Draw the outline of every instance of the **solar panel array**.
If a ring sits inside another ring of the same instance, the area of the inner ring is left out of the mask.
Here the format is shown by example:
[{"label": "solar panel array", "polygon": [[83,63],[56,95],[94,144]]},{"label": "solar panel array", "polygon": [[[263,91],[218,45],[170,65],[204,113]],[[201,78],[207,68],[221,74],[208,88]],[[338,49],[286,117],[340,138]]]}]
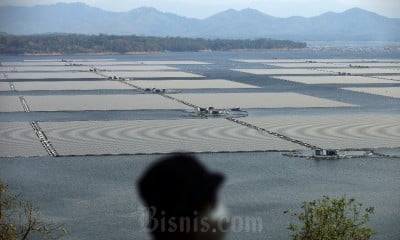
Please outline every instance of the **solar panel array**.
[{"label": "solar panel array", "polygon": [[[117,61],[113,59],[76,59],[66,61],[57,60],[5,62],[0,67],[0,113],[24,112],[73,112],[122,110],[127,111],[177,110],[183,113],[187,110],[195,111],[193,107],[214,107],[218,109],[238,108],[258,109],[309,108],[343,108],[352,109],[360,106],[336,98],[312,96],[297,92],[295,88],[289,90],[269,92],[268,84],[264,89],[251,79],[253,75],[268,81],[272,78],[278,81],[312,85],[339,84],[347,86],[337,88],[338,91],[377,95],[399,99],[400,61],[395,59],[320,59],[316,60],[296,59],[235,59],[244,65],[249,64],[254,68],[230,69],[248,76],[238,81],[227,79],[207,79],[207,74],[180,70],[180,66],[209,65],[209,63],[189,60],[169,61]],[[223,118],[189,119],[181,116],[177,119],[106,121],[84,121],[0,122],[0,157],[29,156],[42,156],[52,149],[59,155],[145,154],[179,151],[202,152],[272,151],[302,150],[307,144],[325,148],[359,148],[400,147],[400,115],[392,114],[367,115],[359,114],[330,115],[296,116],[247,117],[235,122]],[[169,89],[179,91],[170,93]],[[198,91],[186,93],[185,90]]]},{"label": "solar panel array", "polygon": [[253,124],[288,136],[323,148],[334,149],[368,148],[391,147],[400,147],[400,114],[389,115],[385,114],[381,115],[372,115],[356,114],[354,115],[339,115],[317,116],[280,116],[257,118],[247,118],[245,120]]},{"label": "solar panel array", "polygon": [[30,156],[46,156],[47,153],[41,144],[31,127],[29,123],[25,122],[0,122],[0,157]]},{"label": "solar panel array", "polygon": [[233,108],[237,107],[248,108],[302,108],[325,107],[352,107],[353,105],[331,100],[314,97],[296,93],[286,92],[284,93],[212,93],[190,94],[174,94],[178,98],[190,102],[203,107],[213,106],[217,108]]},{"label": "solar panel array", "polygon": [[209,119],[205,120],[193,119],[179,120],[143,120],[121,121],[94,121],[72,122],[41,122],[40,124],[60,155],[90,155],[113,154],[133,154],[166,153],[176,151],[203,152],[224,152],[282,150],[303,149],[300,146],[271,136],[249,128],[232,123],[223,119]]},{"label": "solar panel array", "polygon": [[189,107],[176,101],[162,97],[156,94],[114,94],[110,95],[58,95],[36,96],[27,96],[24,98],[28,101],[31,111],[96,111],[119,110],[133,110],[176,109],[186,109]]}]

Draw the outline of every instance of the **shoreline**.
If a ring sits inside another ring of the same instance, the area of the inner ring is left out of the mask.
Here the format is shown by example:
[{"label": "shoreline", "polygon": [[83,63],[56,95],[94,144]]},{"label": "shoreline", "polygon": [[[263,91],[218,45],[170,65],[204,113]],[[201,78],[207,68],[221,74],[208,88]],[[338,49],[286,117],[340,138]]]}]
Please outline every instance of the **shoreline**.
[{"label": "shoreline", "polygon": [[166,53],[201,53],[224,52],[246,52],[265,51],[263,52],[272,51],[289,51],[308,50],[312,50],[307,47],[305,48],[282,48],[260,49],[240,49],[222,50],[212,51],[214,50],[186,51],[150,51],[128,52],[123,53],[115,52],[97,52],[87,53],[83,52],[77,53],[63,53],[59,52],[47,53],[32,53],[12,54],[4,54],[0,53],[0,56],[63,56],[68,55],[72,56],[77,55],[100,56],[105,55],[150,55]]}]

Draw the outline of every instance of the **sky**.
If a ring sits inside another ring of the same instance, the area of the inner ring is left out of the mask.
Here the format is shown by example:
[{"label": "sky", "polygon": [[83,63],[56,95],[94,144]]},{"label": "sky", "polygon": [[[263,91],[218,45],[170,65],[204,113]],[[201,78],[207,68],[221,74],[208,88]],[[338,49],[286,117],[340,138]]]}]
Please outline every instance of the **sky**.
[{"label": "sky", "polygon": [[273,16],[280,17],[300,16],[309,17],[319,15],[328,11],[341,12],[354,7],[358,7],[389,17],[396,18],[400,18],[400,0],[34,0],[0,0],[0,5],[7,5],[30,6],[41,4],[53,4],[59,2],[82,2],[92,6],[111,11],[123,12],[140,7],[154,7],[161,11],[174,13],[183,16],[203,19],[214,14],[231,8],[238,10],[246,8],[252,8]]}]

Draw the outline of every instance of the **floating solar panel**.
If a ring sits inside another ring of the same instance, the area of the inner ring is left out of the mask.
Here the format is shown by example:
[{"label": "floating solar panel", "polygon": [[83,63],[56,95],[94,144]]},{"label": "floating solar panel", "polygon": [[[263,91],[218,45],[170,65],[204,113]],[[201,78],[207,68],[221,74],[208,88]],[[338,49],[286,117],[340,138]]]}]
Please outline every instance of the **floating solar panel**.
[{"label": "floating solar panel", "polygon": [[234,61],[236,61],[248,63],[293,63],[302,62],[306,62],[306,60],[304,59],[234,59]]},{"label": "floating solar panel", "polygon": [[381,87],[368,87],[364,88],[343,88],[343,89],[352,91],[364,93],[377,95],[395,98],[400,98],[400,87],[385,87],[387,88]]},{"label": "floating solar panel", "polygon": [[118,81],[54,81],[38,82],[15,82],[14,85],[17,91],[21,91],[44,90],[99,90],[104,89],[108,90],[119,89],[134,89],[133,87],[129,86]]},{"label": "floating solar panel", "polygon": [[177,70],[177,68],[169,66],[148,65],[106,65],[104,66],[100,65],[98,66],[94,65],[94,69],[95,67],[97,71],[158,71],[173,70]]},{"label": "floating solar panel", "polygon": [[359,76],[280,76],[278,77],[273,77],[275,78],[283,80],[301,83],[306,84],[369,84],[390,83],[395,83],[394,81],[388,80],[369,77]]},{"label": "floating solar panel", "polygon": [[40,124],[49,139],[60,155],[92,155],[115,154],[132,154],[167,153],[176,151],[195,152],[226,152],[283,150],[302,149],[301,146],[291,143],[261,132],[231,122],[224,119],[187,119],[185,120],[146,120],[124,121],[94,121],[72,122],[41,122]]},{"label": "floating solar panel", "polygon": [[15,80],[21,79],[19,80],[27,79],[32,80],[41,79],[94,79],[105,78],[101,76],[91,72],[9,72],[8,74],[7,72],[8,78],[9,79],[17,79]]},{"label": "floating solar panel", "polygon": [[341,102],[294,93],[286,92],[288,93],[214,93],[192,94],[173,94],[175,98],[183,100],[202,107],[229,108],[241,107],[244,108],[301,108],[324,107],[348,107],[353,105]]},{"label": "floating solar panel", "polygon": [[196,78],[203,77],[203,76],[196,74],[189,73],[177,71],[142,71],[122,72],[111,71],[107,72],[102,73],[110,77],[111,77],[132,78],[140,79],[147,78]]},{"label": "floating solar panel", "polygon": [[400,63],[400,59],[339,59],[336,58],[332,59],[238,59],[234,60],[237,61],[249,63]]},{"label": "floating solar panel", "polygon": [[161,61],[104,61],[100,60],[98,61],[74,61],[74,63],[79,64],[92,65],[96,66],[100,66],[123,65],[170,65],[202,65],[209,64],[209,63],[197,61],[189,61],[191,60],[185,61],[180,61],[182,60],[176,61],[167,61],[169,60]]},{"label": "floating solar panel", "polygon": [[10,83],[8,82],[0,82],[0,91],[10,91],[12,90],[10,86]]},{"label": "floating solar panel", "polygon": [[56,60],[58,61],[6,61],[2,62],[2,65],[5,66],[64,66],[69,63],[63,62],[60,60]]},{"label": "floating solar panel", "polygon": [[88,72],[89,71],[91,67],[87,66],[10,66],[8,67],[0,67],[0,71],[9,72],[61,72],[80,71],[84,71]]},{"label": "floating solar panel", "polygon": [[335,115],[313,116],[280,116],[257,118],[246,118],[244,120],[255,125],[262,127],[310,144],[327,149],[350,149],[354,148],[358,149],[388,147],[400,147],[400,115],[394,114],[392,115]]},{"label": "floating solar panel", "polygon": [[18,96],[0,96],[0,112],[16,112],[23,111],[23,108]]},{"label": "floating solar panel", "polygon": [[172,89],[214,89],[235,88],[259,88],[256,86],[250,85],[222,79],[209,79],[205,80],[200,80],[144,80],[139,80],[129,81],[138,86],[144,88]]},{"label": "floating solar panel", "polygon": [[41,144],[38,137],[35,134],[32,128],[29,123],[25,122],[0,122],[0,157],[13,157],[20,156],[24,157],[31,156],[44,156],[48,155],[45,149]]},{"label": "floating solar panel", "polygon": [[377,67],[394,68],[400,68],[400,62],[352,62],[345,65],[348,65],[346,66],[359,67],[366,67],[368,68],[373,67]]},{"label": "floating solar panel", "polygon": [[381,75],[383,76],[372,76],[375,78],[384,79],[389,80],[400,81],[400,75],[389,75],[385,76]]},{"label": "floating solar panel", "polygon": [[329,63],[318,63],[311,62],[313,63],[268,63],[268,65],[276,67],[289,68],[324,68],[341,67],[345,67],[346,65],[347,64]]},{"label": "floating solar panel", "polygon": [[351,67],[347,68],[323,69],[318,69],[320,70],[329,73],[341,73],[360,74],[400,74],[400,69],[382,68],[349,68]]},{"label": "floating solar panel", "polygon": [[295,69],[281,68],[279,69],[231,69],[234,71],[258,75],[331,75],[334,73],[326,71],[321,71],[310,69]]},{"label": "floating solar panel", "polygon": [[134,110],[177,109],[188,109],[188,106],[156,94],[132,94],[130,95],[120,94],[114,95],[57,95],[35,96],[25,96],[31,111],[83,111],[96,110],[100,111],[113,110]]}]

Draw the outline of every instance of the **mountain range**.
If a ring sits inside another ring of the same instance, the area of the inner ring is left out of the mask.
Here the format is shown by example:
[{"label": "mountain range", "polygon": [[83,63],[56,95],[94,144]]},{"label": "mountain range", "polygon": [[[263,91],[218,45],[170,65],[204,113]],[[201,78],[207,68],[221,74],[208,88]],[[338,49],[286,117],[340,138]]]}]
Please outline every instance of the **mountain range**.
[{"label": "mountain range", "polygon": [[0,32],[9,34],[22,35],[50,33],[109,34],[121,35],[168,36],[243,39],[268,38],[304,41],[332,41],[400,41],[400,19],[394,18],[389,18],[358,8],[350,9],[341,13],[328,12],[318,16],[308,18],[300,17],[279,18],[268,15],[253,9],[234,10],[230,9],[204,19],[187,18],[170,13],[161,12],[154,8],[144,7],[125,12],[112,12],[89,6],[82,3],[59,3],[52,5],[40,5],[32,7],[26,7],[6,6],[0,7]]}]

